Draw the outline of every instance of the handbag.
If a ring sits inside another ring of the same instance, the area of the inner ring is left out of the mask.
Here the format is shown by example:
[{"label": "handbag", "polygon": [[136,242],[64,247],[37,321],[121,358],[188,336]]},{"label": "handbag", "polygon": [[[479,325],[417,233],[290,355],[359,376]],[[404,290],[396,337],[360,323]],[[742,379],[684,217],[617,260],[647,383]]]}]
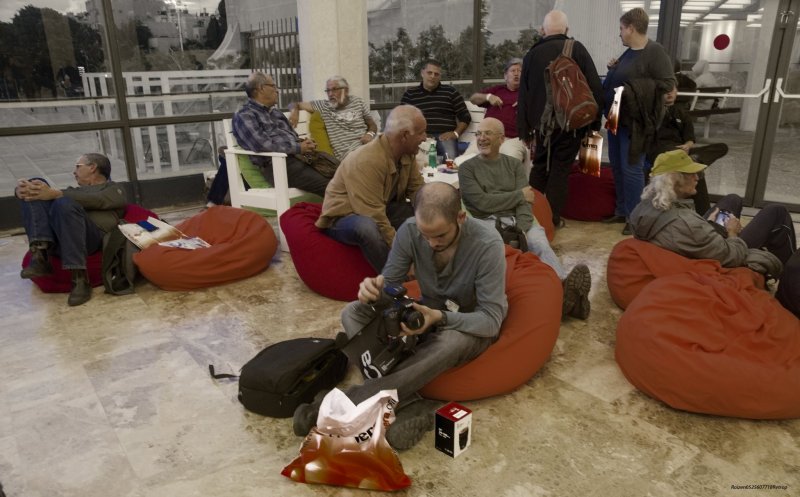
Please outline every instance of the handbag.
[{"label": "handbag", "polygon": [[304,154],[295,154],[295,157],[299,160],[310,166],[321,175],[327,178],[332,178],[334,175],[339,164],[339,160],[335,157],[325,152],[315,151]]},{"label": "handbag", "polygon": [[527,252],[528,250],[527,238],[525,233],[515,224],[504,224],[500,219],[496,219],[496,227],[502,238],[504,243],[523,252]]},{"label": "handbag", "polygon": [[597,177],[601,176],[601,162],[603,142],[603,137],[595,131],[590,131],[581,141],[578,161],[580,172]]}]

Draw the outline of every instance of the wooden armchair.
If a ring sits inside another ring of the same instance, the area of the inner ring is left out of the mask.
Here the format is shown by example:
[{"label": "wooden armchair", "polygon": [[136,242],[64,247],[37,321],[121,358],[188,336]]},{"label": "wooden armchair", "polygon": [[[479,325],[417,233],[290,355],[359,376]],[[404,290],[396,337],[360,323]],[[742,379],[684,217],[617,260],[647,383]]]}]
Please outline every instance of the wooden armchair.
[{"label": "wooden armchair", "polygon": [[[232,119],[224,119],[223,123],[227,147],[225,151],[231,202],[232,207],[248,207],[272,210],[264,214],[278,217],[286,211],[293,202],[304,201],[321,202],[319,197],[299,189],[289,187],[286,163],[287,154],[270,152],[254,152],[243,149],[237,143],[232,131]],[[251,156],[271,157],[275,185],[271,185],[263,179],[258,169],[250,160]],[[284,235],[278,226],[278,234],[282,251],[289,251]],[[307,115],[300,118],[305,120],[302,125],[298,123],[298,134],[302,130],[307,133]],[[245,188],[245,178],[249,187]]]}]

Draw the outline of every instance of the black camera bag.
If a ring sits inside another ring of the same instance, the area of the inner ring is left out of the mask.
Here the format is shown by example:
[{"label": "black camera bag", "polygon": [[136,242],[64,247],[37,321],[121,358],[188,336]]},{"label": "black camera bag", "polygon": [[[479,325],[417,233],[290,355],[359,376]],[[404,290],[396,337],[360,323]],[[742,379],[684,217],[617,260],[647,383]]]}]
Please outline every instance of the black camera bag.
[{"label": "black camera bag", "polygon": [[504,243],[523,252],[528,252],[528,247],[526,233],[514,224],[509,225],[502,223],[500,219],[496,219],[496,227],[502,238]]},{"label": "black camera bag", "polygon": [[[300,404],[312,402],[316,394],[323,390],[335,387],[344,377],[347,366],[347,357],[339,348],[334,339],[312,338],[297,338],[273,344],[265,348],[243,366],[240,371],[238,400],[249,410],[262,415],[279,418],[292,417],[295,409]],[[215,378],[238,378],[235,374],[215,374],[214,367],[209,365],[211,376]]]}]

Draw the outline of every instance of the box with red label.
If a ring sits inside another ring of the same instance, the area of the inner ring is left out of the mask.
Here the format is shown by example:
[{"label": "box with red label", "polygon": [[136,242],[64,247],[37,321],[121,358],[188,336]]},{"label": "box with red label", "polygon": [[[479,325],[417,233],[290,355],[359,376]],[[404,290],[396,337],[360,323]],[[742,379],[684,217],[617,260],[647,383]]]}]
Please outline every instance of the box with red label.
[{"label": "box with red label", "polygon": [[466,450],[471,443],[472,437],[472,411],[469,409],[455,402],[451,402],[436,411],[435,426],[435,448],[452,457],[456,457]]}]

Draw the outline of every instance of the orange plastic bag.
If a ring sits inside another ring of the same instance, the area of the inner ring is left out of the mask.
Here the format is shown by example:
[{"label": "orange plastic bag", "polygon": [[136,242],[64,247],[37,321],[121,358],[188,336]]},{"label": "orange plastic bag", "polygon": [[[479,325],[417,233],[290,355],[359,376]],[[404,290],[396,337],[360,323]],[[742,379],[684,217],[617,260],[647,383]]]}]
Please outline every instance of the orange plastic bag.
[{"label": "orange plastic bag", "polygon": [[601,166],[603,142],[603,137],[595,131],[590,131],[581,141],[579,156],[579,168],[582,173],[594,176],[599,178],[601,174]]},{"label": "orange plastic bag", "polygon": [[605,126],[613,135],[617,134],[620,112],[622,94],[625,86],[619,86],[614,89],[614,96],[612,104],[609,109]]},{"label": "orange plastic bag", "polygon": [[311,430],[301,446],[300,455],[282,470],[281,474],[297,482],[324,484],[387,491],[404,489],[411,484],[410,478],[405,474],[398,456],[385,439],[385,431],[395,418],[394,409],[398,402],[396,390],[382,391],[355,406],[340,389],[334,389],[326,395],[321,404],[316,427]]}]

